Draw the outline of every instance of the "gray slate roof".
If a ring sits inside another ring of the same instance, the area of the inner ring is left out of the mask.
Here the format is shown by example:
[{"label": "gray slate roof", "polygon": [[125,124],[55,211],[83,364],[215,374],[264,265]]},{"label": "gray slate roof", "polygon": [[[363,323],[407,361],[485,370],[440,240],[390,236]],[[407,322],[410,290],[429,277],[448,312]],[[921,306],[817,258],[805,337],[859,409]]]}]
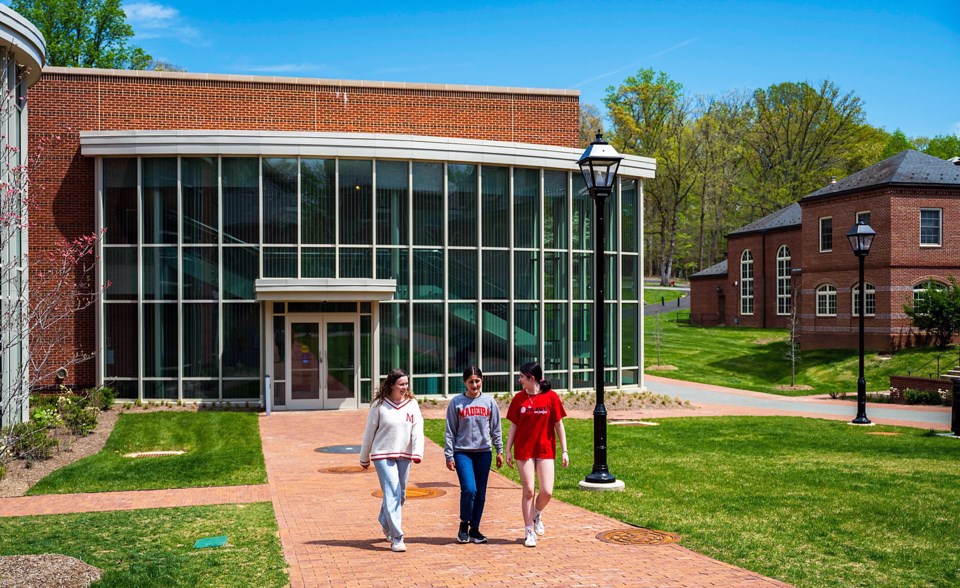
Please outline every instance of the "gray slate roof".
[{"label": "gray slate roof", "polygon": [[764,232],[772,230],[801,225],[801,209],[799,203],[793,203],[760,219],[728,233],[727,237],[735,235],[756,232]]},{"label": "gray slate roof", "polygon": [[728,263],[726,259],[714,265],[704,269],[692,275],[691,278],[696,277],[707,277],[725,275],[728,273]]},{"label": "gray slate roof", "polygon": [[873,186],[892,184],[923,185],[946,185],[960,187],[960,166],[945,160],[913,150],[907,150],[857,172],[835,183],[829,185],[802,198],[803,201],[839,193],[861,189]]}]

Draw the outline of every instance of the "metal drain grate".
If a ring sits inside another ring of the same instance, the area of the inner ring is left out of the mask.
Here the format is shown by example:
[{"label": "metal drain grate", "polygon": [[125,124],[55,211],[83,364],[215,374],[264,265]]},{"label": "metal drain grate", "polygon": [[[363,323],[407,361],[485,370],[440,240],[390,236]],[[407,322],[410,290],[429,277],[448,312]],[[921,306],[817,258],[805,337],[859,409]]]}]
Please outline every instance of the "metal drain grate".
[{"label": "metal drain grate", "polygon": [[124,454],[124,457],[131,458],[158,457],[169,456],[176,456],[183,455],[186,451],[151,451],[131,453]]},{"label": "metal drain grate", "polygon": [[894,432],[869,432],[866,434],[870,435],[883,436],[900,436],[901,434],[902,433]]},{"label": "metal drain grate", "polygon": [[[419,499],[434,498],[442,496],[446,494],[445,491],[433,488],[408,488],[406,492],[406,499]],[[372,496],[379,498],[383,497],[382,490],[377,490],[372,492]]]},{"label": "metal drain grate", "polygon": [[325,468],[322,468],[318,470],[321,473],[332,473],[336,474],[353,473],[362,473],[373,469],[366,470],[360,466],[337,466]]},{"label": "metal drain grate", "polygon": [[674,543],[678,543],[681,538],[678,534],[643,528],[638,528],[634,529],[624,529],[601,532],[596,537],[603,542],[624,545],[660,545]]}]

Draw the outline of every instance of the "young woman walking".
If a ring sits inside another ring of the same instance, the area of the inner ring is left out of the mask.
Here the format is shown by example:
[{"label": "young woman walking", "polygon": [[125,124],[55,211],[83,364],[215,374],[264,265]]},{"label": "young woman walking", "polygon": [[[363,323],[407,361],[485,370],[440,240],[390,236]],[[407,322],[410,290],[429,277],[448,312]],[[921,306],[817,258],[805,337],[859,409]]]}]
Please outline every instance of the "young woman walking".
[{"label": "young woman walking", "polygon": [[371,403],[360,451],[360,464],[365,470],[373,461],[379,480],[383,497],[378,519],[393,552],[405,552],[406,548],[403,538],[401,510],[404,503],[411,462],[421,463],[424,445],[423,421],[418,404],[409,386],[409,378],[403,370],[393,369],[382,383]]},{"label": "young woman walking", "polygon": [[[562,465],[565,469],[569,464],[565,431],[562,420],[567,415],[560,399],[553,390],[549,381],[544,379],[542,369],[537,363],[529,362],[520,367],[519,383],[523,389],[513,397],[506,417],[511,423],[506,446],[506,464],[511,467],[515,458],[521,481],[522,491],[521,505],[525,529],[524,546],[537,547],[537,536],[545,533],[541,514],[552,497],[555,472],[556,441],[559,440],[562,451]],[[539,493],[535,494],[535,486],[539,478]]]},{"label": "young woman walking", "polygon": [[457,473],[461,488],[460,501],[460,522],[456,540],[460,543],[484,543],[488,540],[479,530],[485,502],[486,490],[492,458],[491,448],[495,448],[497,469],[503,466],[503,452],[500,413],[497,403],[492,397],[482,394],[482,372],[478,367],[471,366],[464,371],[463,376],[466,392],[451,399],[446,414],[446,425],[444,451],[448,469]]}]

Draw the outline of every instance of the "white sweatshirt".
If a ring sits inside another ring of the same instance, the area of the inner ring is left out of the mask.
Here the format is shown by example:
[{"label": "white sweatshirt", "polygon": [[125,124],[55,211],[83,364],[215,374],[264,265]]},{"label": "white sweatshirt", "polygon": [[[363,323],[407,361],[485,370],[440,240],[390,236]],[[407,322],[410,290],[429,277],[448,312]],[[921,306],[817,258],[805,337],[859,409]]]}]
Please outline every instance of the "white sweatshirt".
[{"label": "white sweatshirt", "polygon": [[379,405],[373,403],[370,408],[361,446],[360,457],[360,465],[367,466],[372,460],[395,459],[408,459],[418,463],[422,460],[424,445],[423,419],[416,399],[404,400],[398,405],[385,398]]}]

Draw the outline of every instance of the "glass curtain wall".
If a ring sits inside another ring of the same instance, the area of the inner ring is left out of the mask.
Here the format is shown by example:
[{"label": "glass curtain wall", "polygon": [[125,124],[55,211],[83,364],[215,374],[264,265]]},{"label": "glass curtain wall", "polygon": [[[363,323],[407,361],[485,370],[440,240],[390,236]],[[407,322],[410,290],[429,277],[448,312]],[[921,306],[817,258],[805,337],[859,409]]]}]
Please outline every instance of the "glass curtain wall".
[{"label": "glass curtain wall", "polygon": [[[256,278],[372,278],[397,280],[395,296],[379,305],[379,374],[372,374],[372,317],[369,304],[361,305],[362,397],[366,402],[379,379],[396,366],[409,372],[418,395],[461,393],[461,372],[469,365],[480,365],[486,376],[485,387],[489,392],[516,391],[515,368],[526,361],[539,361],[557,389],[592,388],[593,267],[593,203],[577,172],[443,162],[275,157],[102,158],[102,214],[107,232],[103,249],[103,278],[111,283],[103,302],[103,379],[117,388],[120,397],[156,400],[257,400],[261,377],[261,309],[253,291]],[[609,386],[639,384],[641,303],[639,181],[625,177],[609,202],[605,255],[608,329],[605,358]],[[275,341],[285,341],[283,314],[292,310],[277,302],[271,310]],[[277,398],[283,398],[283,345],[272,353]]]}]

